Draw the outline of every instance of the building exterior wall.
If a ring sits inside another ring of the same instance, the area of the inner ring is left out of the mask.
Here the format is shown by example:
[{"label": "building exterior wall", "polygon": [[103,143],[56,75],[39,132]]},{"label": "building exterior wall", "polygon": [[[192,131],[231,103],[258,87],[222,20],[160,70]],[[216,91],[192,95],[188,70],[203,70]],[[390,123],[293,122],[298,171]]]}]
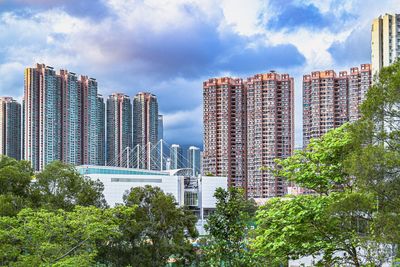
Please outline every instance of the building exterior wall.
[{"label": "building exterior wall", "polygon": [[170,156],[171,162],[170,169],[178,169],[185,168],[183,153],[182,148],[177,144],[172,144],[170,150]]},{"label": "building exterior wall", "polygon": [[101,130],[98,118],[99,108],[97,101],[97,83],[95,79],[81,76],[80,81],[75,73],[62,69],[57,75],[53,68],[42,64],[38,64],[33,68],[26,68],[23,105],[23,158],[30,161],[35,170],[41,170],[50,162],[57,160],[76,165],[87,163],[104,165],[104,160],[98,159],[100,153],[97,145],[104,134],[104,129]]},{"label": "building exterior wall", "polygon": [[203,94],[204,108],[203,112],[204,134],[203,169],[205,175],[227,176],[229,185],[246,188],[246,135],[245,131],[246,127],[246,90],[242,79],[235,79],[227,77],[221,77],[223,78],[211,79],[203,83]]},{"label": "building exterior wall", "polygon": [[79,89],[81,97],[81,130],[82,134],[81,143],[82,164],[99,165],[104,165],[104,157],[101,153],[100,149],[102,134],[98,129],[104,128],[104,121],[102,124],[99,116],[102,116],[100,109],[104,108],[99,104],[97,82],[96,80],[87,76],[81,76],[79,82]]},{"label": "building exterior wall", "polygon": [[190,146],[187,152],[187,156],[188,164],[187,168],[188,168],[192,169],[192,175],[195,176],[199,175],[201,173],[200,160],[200,150],[199,148],[194,146]]},{"label": "building exterior wall", "polygon": [[371,48],[372,70],[372,74],[375,75],[379,72],[382,67],[388,66],[392,64],[400,55],[400,14],[386,14],[373,20],[371,31]]},{"label": "building exterior wall", "polygon": [[105,109],[105,105],[103,97],[100,95],[97,96],[97,128],[96,126],[97,134],[97,148],[98,152],[97,159],[97,164],[94,165],[104,166],[106,162],[106,157],[105,153],[106,145],[106,130],[105,113],[106,113]]},{"label": "building exterior wall", "polygon": [[274,165],[274,159],[291,155],[294,141],[293,137],[294,133],[293,106],[294,80],[287,74],[266,73],[268,74],[258,74],[249,78],[244,83],[242,79],[234,79],[227,77],[207,80],[203,84],[204,110],[203,114],[204,124],[204,134],[203,171],[205,175],[209,174],[228,177],[228,182],[230,186],[244,187],[249,197],[264,198],[282,195],[285,193],[285,186],[282,180],[273,176],[269,168]]},{"label": "building exterior wall", "polygon": [[330,130],[338,127],[349,121],[353,122],[361,117],[359,107],[364,99],[367,91],[371,84],[372,77],[371,64],[362,64],[360,68],[356,67],[351,68],[349,73],[345,71],[339,72],[338,76],[334,70],[319,71],[315,71],[308,75],[303,75],[303,146],[306,147],[309,143],[311,138],[318,138]]},{"label": "building exterior wall", "polygon": [[127,148],[132,148],[132,106],[129,97],[120,93],[113,93],[107,100],[107,166],[127,166],[128,154]]},{"label": "building exterior wall", "polygon": [[141,161],[139,165],[142,168],[156,170],[160,168],[158,148],[156,146],[158,142],[158,104],[156,96],[150,93],[144,92],[140,92],[133,98],[133,143],[134,149],[139,149],[141,156]]},{"label": "building exterior wall", "polygon": [[286,158],[292,154],[293,146],[293,106],[294,80],[289,75],[285,74],[268,73],[266,74],[258,74],[247,79],[247,158],[248,196],[255,198],[266,198],[284,195],[286,191],[286,187],[282,179],[273,175],[272,170],[275,165],[274,160],[277,158]]},{"label": "building exterior wall", "polygon": [[24,94],[24,159],[30,161],[35,170],[42,170],[44,166],[53,161],[61,158],[61,98],[60,81],[52,67],[46,66],[43,64],[37,64],[35,68],[27,68],[25,71]]},{"label": "building exterior wall", "polygon": [[163,115],[159,114],[158,117],[158,141],[164,138],[163,133]]},{"label": "building exterior wall", "polygon": [[0,97],[0,155],[5,155],[20,160],[21,158],[21,104],[17,103],[17,101],[10,97]]},{"label": "building exterior wall", "polygon": [[60,70],[60,78],[62,102],[61,114],[62,130],[62,142],[61,157],[62,161],[70,164],[77,165],[81,164],[82,160],[82,120],[81,108],[82,102],[80,89],[78,83],[78,78],[76,74],[65,70]]}]

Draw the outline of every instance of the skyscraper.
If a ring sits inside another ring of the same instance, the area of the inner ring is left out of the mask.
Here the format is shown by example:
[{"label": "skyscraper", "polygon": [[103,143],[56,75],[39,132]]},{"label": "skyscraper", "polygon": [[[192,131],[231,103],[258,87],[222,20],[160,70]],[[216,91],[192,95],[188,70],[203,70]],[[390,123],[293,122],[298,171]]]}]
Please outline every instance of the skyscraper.
[{"label": "skyscraper", "polygon": [[81,113],[80,115],[81,107],[81,94],[79,90],[78,79],[77,75],[75,73],[64,70],[60,70],[61,100],[62,104],[61,111],[62,135],[61,142],[61,158],[64,162],[76,165],[82,164],[82,142]]},{"label": "skyscraper", "polygon": [[0,97],[0,155],[6,155],[15,159],[20,160],[21,158],[21,105],[15,100],[11,97]]},{"label": "skyscraper", "polygon": [[53,161],[61,159],[61,100],[60,79],[56,74],[53,68],[42,64],[37,64],[35,68],[25,68],[24,98],[24,159],[30,161],[35,170],[41,170],[44,166]]},{"label": "skyscraper", "polygon": [[246,90],[242,79],[235,79],[227,77],[209,79],[203,83],[203,114],[204,136],[203,169],[205,175],[225,176],[228,177],[228,185],[246,188]]},{"label": "skyscraper", "polygon": [[98,95],[97,100],[97,110],[98,114],[97,119],[98,120],[96,129],[97,131],[97,147],[98,151],[97,160],[97,165],[104,166],[106,161],[105,159],[106,137],[105,132],[106,134],[105,111],[105,107],[104,98],[100,95]]},{"label": "skyscraper", "polygon": [[258,74],[249,78],[244,83],[242,79],[234,79],[227,77],[209,80],[203,83],[204,109],[204,139],[203,168],[204,174],[210,173],[219,176],[228,176],[229,185],[246,188],[248,197],[263,198],[283,195],[285,191],[285,185],[280,179],[273,176],[268,167],[273,167],[275,158],[281,158],[291,155],[293,146],[293,97],[294,85],[293,78],[286,74],[266,73],[268,74]]},{"label": "skyscraper", "polygon": [[247,87],[247,158],[248,196],[256,198],[266,198],[285,195],[286,187],[284,181],[280,178],[273,175],[271,170],[275,165],[274,160],[277,158],[285,158],[291,156],[294,145],[294,79],[287,74],[279,74],[273,72],[264,74],[258,74],[247,79],[246,83]]},{"label": "skyscraper", "polygon": [[177,144],[172,144],[170,148],[170,155],[171,163],[170,168],[173,169],[180,169],[185,167],[183,154],[182,153],[182,148]]},{"label": "skyscraper", "polygon": [[[24,134],[24,159],[31,161],[34,170],[40,170],[49,163],[55,160],[59,160],[76,165],[85,164],[104,165],[104,104],[99,106],[97,95],[97,80],[82,75],[79,80],[77,74],[62,69],[58,74],[50,67],[38,63],[35,68],[26,68],[25,73],[25,89],[23,102]],[[99,116],[103,117],[102,121]]]},{"label": "skyscraper", "polygon": [[400,14],[386,14],[373,20],[371,31],[371,49],[372,71],[373,76],[378,73],[382,67],[388,66],[394,62],[396,58],[400,56]]},{"label": "skyscraper", "polygon": [[128,156],[132,147],[132,107],[130,99],[128,96],[121,93],[112,93],[107,100],[107,166],[130,166],[127,164]]},{"label": "skyscraper", "polygon": [[88,76],[81,76],[79,82],[81,97],[81,113],[82,123],[81,127],[82,131],[82,143],[81,147],[82,151],[82,164],[97,165],[104,165],[105,161],[104,160],[105,133],[104,120],[104,101],[102,97],[98,95],[97,81],[93,78],[89,78]]},{"label": "skyscraper", "polygon": [[190,146],[187,152],[188,168],[192,169],[193,176],[197,176],[201,172],[200,165],[200,150],[199,148],[194,146]]},{"label": "skyscraper", "polygon": [[156,147],[158,140],[158,104],[156,96],[150,93],[144,92],[140,92],[134,97],[133,102],[133,146],[141,152],[141,158],[140,167],[143,168],[156,170],[155,169],[160,169],[158,157],[159,153],[159,148]]},{"label": "skyscraper", "polygon": [[366,94],[371,85],[372,81],[372,72],[370,64],[363,64],[359,67],[354,67],[350,69],[350,74],[348,78],[349,80],[348,85],[349,83],[348,95],[349,93],[348,107],[349,121],[353,122],[357,120],[361,117],[360,106],[365,99],[366,98]]},{"label": "skyscraper", "polygon": [[159,114],[158,117],[158,140],[160,140],[164,138],[163,135],[163,115]]},{"label": "skyscraper", "polygon": [[359,70],[357,67],[351,68],[350,73],[342,70],[337,76],[335,71],[331,70],[323,71],[315,71],[308,75],[303,75],[303,146],[306,147],[308,145],[311,138],[317,138],[334,128],[338,127],[348,121],[354,121],[361,117],[359,108],[371,83],[371,66],[368,64],[362,64]]}]

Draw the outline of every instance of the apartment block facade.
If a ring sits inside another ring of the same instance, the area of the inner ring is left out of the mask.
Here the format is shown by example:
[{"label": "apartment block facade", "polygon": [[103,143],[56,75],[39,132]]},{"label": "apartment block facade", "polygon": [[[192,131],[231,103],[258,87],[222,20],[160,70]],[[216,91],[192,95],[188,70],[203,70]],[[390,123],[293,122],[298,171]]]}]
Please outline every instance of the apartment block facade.
[{"label": "apartment block facade", "polygon": [[183,152],[181,146],[177,144],[172,144],[170,148],[170,169],[179,169],[187,167],[184,165],[186,165],[184,161]]},{"label": "apartment block facade", "polygon": [[105,110],[104,99],[98,95],[98,84],[96,79],[85,76],[81,76],[78,84],[81,94],[81,99],[80,103],[82,103],[81,110],[81,129],[82,135],[81,139],[82,157],[82,164],[89,165],[105,165]]},{"label": "apartment block facade", "polygon": [[373,20],[371,31],[371,50],[372,72],[373,75],[376,75],[383,67],[391,65],[400,55],[400,14],[386,14]]},{"label": "apartment block facade", "polygon": [[144,169],[150,169],[155,170],[160,169],[159,153],[158,144],[158,123],[159,119],[158,112],[158,102],[156,96],[147,92],[140,92],[133,98],[133,146],[141,152],[140,160],[141,159],[139,166]]},{"label": "apartment block facade", "polygon": [[61,160],[61,100],[60,79],[56,74],[55,70],[51,67],[43,64],[37,64],[36,68],[25,68],[24,93],[24,159],[30,161],[34,170],[41,170],[49,163],[55,160]]},{"label": "apartment block facade", "polygon": [[210,79],[203,83],[203,109],[204,141],[203,164],[203,171],[205,175],[222,176],[228,177],[228,182],[229,186],[233,186],[247,188],[246,161],[246,88],[242,79],[238,78],[223,77]]},{"label": "apartment block facade", "polygon": [[290,156],[293,148],[294,123],[293,116],[293,106],[294,80],[289,75],[272,73],[258,74],[244,80],[227,77],[207,80],[203,83],[204,115],[204,137],[203,170],[204,174],[210,173],[217,176],[227,176],[229,185],[245,188],[249,197],[258,198],[265,198],[283,195],[286,189],[285,185],[281,179],[272,175],[270,168],[274,166],[274,159]]},{"label": "apartment block facade", "polygon": [[285,158],[291,156],[294,145],[294,79],[287,74],[268,73],[264,74],[258,74],[247,79],[246,83],[247,89],[247,176],[248,196],[255,198],[266,198],[285,195],[286,190],[286,186],[283,180],[279,177],[275,177],[271,172],[275,165],[274,159],[279,158]]},{"label": "apartment block facade", "polygon": [[132,105],[129,96],[121,93],[114,93],[108,97],[107,102],[107,166],[115,166],[124,167],[129,166],[128,159],[130,153],[129,149],[132,148]]},{"label": "apartment block facade", "polygon": [[105,144],[99,142],[98,120],[99,112],[97,102],[97,83],[95,79],[84,76],[79,77],[74,73],[63,69],[57,74],[53,68],[42,64],[38,64],[33,68],[26,68],[25,74],[23,118],[24,138],[24,159],[29,160],[35,170],[41,170],[50,162],[57,160],[76,165],[85,164],[101,164],[99,151],[104,150]]},{"label": "apartment block facade", "polygon": [[192,175],[195,176],[199,175],[201,172],[201,168],[200,163],[201,165],[201,158],[200,160],[201,154],[200,148],[199,148],[195,146],[190,146],[187,151],[188,168],[192,169]]},{"label": "apartment block facade", "polygon": [[371,64],[362,64],[360,68],[356,67],[351,68],[350,72],[342,71],[337,75],[334,70],[319,71],[315,71],[309,74],[303,76],[303,148],[309,144],[311,138],[318,138],[330,130],[338,127],[349,121],[352,122],[360,118],[361,114],[359,108],[362,102],[365,98],[366,93],[371,84],[372,79]]},{"label": "apartment block facade", "polygon": [[0,97],[0,155],[5,155],[20,160],[21,158],[21,127],[22,129],[21,120],[21,105],[16,100],[11,97]]}]

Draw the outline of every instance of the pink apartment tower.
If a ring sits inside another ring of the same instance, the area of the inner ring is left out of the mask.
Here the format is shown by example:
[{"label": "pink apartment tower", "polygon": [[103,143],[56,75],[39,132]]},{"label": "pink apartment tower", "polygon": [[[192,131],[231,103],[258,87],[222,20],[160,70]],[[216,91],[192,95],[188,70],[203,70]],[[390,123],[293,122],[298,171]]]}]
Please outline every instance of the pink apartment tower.
[{"label": "pink apartment tower", "polygon": [[271,170],[275,167],[274,159],[279,158],[284,158],[291,155],[293,148],[294,127],[293,106],[294,80],[287,74],[279,74],[273,72],[264,74],[257,74],[244,80],[227,77],[210,79],[203,84],[204,114],[203,112],[204,132],[203,171],[205,175],[227,176],[229,185],[244,188],[249,198],[266,198],[284,195],[286,191],[286,187],[282,179],[273,175]]}]

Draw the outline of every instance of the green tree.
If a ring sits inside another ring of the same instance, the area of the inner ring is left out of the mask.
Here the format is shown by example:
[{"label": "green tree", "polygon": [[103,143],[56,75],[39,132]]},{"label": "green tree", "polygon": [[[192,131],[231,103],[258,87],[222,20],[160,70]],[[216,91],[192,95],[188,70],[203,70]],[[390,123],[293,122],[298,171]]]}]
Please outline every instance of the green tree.
[{"label": "green tree", "polygon": [[301,196],[272,200],[259,210],[257,221],[257,227],[254,249],[258,257],[267,259],[273,265],[287,262],[287,260],[309,255],[323,255],[320,264],[327,265],[349,263],[356,266],[360,266],[365,263],[378,264],[388,257],[387,247],[372,237],[376,229],[376,193],[360,189],[358,183],[346,163],[360,147],[360,141],[351,130],[352,126],[345,125],[329,132],[320,138],[312,140],[310,144],[305,150],[298,152],[293,156],[283,160],[277,160],[277,167],[276,174],[283,177],[303,187],[314,190],[317,194],[310,196]]},{"label": "green tree", "polygon": [[268,266],[279,266],[286,263],[289,259],[295,259],[307,256],[321,257],[316,265],[321,266],[329,266],[350,264],[354,266],[363,266],[367,264],[378,267],[390,257],[390,248],[378,245],[369,239],[372,229],[370,223],[373,219],[374,205],[374,199],[372,195],[347,191],[345,192],[332,193],[328,195],[305,195],[283,198],[276,198],[269,201],[259,210],[257,217],[257,227],[253,247],[256,257],[268,263]]},{"label": "green tree", "polygon": [[112,208],[104,210],[93,207],[81,207],[77,206],[73,211],[69,212],[62,210],[55,211],[24,209],[19,212],[17,216],[10,217],[6,216],[0,217],[0,266],[92,266],[95,264],[94,260],[98,251],[97,246],[101,243],[105,245],[111,237],[119,236],[118,226],[115,221]]},{"label": "green tree", "polygon": [[187,264],[195,259],[195,252],[190,240],[197,237],[197,232],[195,227],[196,217],[191,213],[183,208],[177,207],[176,201],[172,195],[163,193],[160,188],[156,187],[147,186],[134,188],[124,196],[124,200],[126,207],[136,207],[135,213],[126,213],[125,210],[116,213],[116,216],[119,220],[119,229],[121,233],[120,238],[115,238],[103,248],[100,258],[103,258],[105,263],[115,266],[165,266],[168,260],[172,258],[179,264]]},{"label": "green tree", "polygon": [[227,191],[221,188],[217,189],[214,195],[217,201],[215,212],[208,217],[205,228],[208,234],[202,248],[204,255],[202,261],[205,266],[255,266],[256,263],[252,262],[248,250],[248,237],[249,225],[255,210],[255,204],[254,200],[246,200],[243,190],[237,188],[231,187]]},{"label": "green tree", "polygon": [[36,175],[36,179],[32,184],[32,191],[31,198],[36,207],[42,207],[48,209],[63,209],[68,211],[73,210],[76,205],[85,206],[90,206],[92,205],[101,208],[107,207],[107,205],[103,194],[104,186],[100,181],[94,181],[89,178],[85,177],[78,173],[76,169],[71,165],[63,163],[59,161],[54,161],[46,166],[44,170]]},{"label": "green tree", "polygon": [[30,193],[30,183],[33,175],[33,171],[28,161],[18,161],[12,158],[5,156],[0,156],[0,216],[11,215],[16,215],[24,206],[28,205],[28,197]]},{"label": "green tree", "polygon": [[345,162],[347,170],[354,178],[355,184],[359,190],[374,194],[376,199],[376,210],[374,214],[374,237],[377,242],[386,243],[390,243],[399,246],[400,242],[400,180],[400,61],[398,60],[393,65],[383,68],[379,75],[379,79],[375,83],[368,91],[366,101],[362,104],[361,109],[363,116],[360,120],[351,127],[352,135],[356,137],[358,146],[351,155]]},{"label": "green tree", "polygon": [[283,177],[287,180],[305,188],[313,190],[317,193],[326,195],[334,191],[342,191],[346,189],[351,189],[353,182],[344,165],[344,161],[352,152],[354,148],[354,140],[349,130],[349,125],[345,124],[340,127],[330,131],[320,138],[311,140],[309,145],[304,150],[296,151],[294,155],[286,159],[277,160],[277,167],[275,173],[278,176]]}]

